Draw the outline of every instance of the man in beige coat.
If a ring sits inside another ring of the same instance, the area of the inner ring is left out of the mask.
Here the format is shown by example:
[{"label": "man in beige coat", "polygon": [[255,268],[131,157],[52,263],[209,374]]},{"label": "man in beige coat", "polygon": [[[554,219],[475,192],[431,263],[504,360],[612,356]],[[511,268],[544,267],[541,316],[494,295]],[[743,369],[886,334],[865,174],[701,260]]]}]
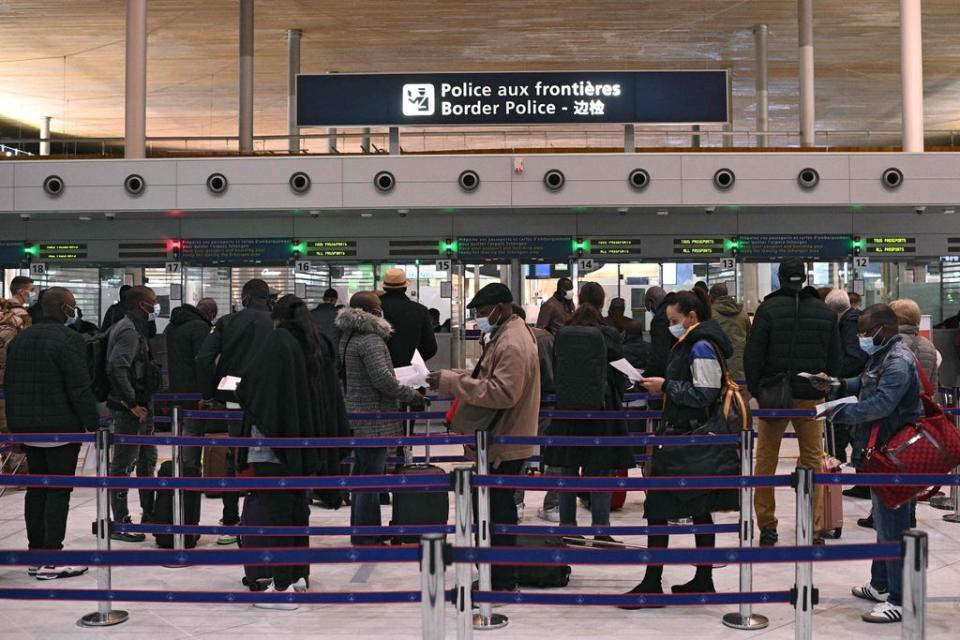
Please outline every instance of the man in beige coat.
[{"label": "man in beige coat", "polygon": [[[540,398],[539,361],[536,340],[524,321],[512,312],[512,293],[504,284],[494,283],[483,287],[468,305],[467,309],[474,309],[479,327],[488,337],[481,359],[474,371],[446,370],[431,373],[428,378],[431,388],[438,389],[441,395],[451,395],[457,398],[461,406],[467,404],[501,411],[492,432],[496,436],[537,436]],[[519,475],[525,460],[536,453],[536,447],[524,445],[492,445],[489,457],[489,473],[501,475]],[[513,490],[490,490],[490,511],[493,524],[514,525],[518,523]],[[515,590],[517,583],[515,567],[495,565],[492,571],[493,590]],[[515,546],[515,536],[493,535],[494,546]],[[466,454],[475,459],[475,452],[468,446]]]}]

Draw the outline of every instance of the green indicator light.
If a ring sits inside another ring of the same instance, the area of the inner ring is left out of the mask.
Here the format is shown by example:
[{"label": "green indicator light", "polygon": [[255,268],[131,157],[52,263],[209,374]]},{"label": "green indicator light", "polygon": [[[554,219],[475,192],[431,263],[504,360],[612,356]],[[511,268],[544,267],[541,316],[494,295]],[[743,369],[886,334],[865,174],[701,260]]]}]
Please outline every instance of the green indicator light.
[{"label": "green indicator light", "polygon": [[291,252],[298,251],[301,253],[306,253],[307,243],[305,242],[301,242],[299,243],[291,243]]},{"label": "green indicator light", "polygon": [[863,249],[865,245],[863,238],[853,238],[851,241],[851,248],[856,249]]},{"label": "green indicator light", "polygon": [[590,248],[590,241],[588,240],[576,241],[578,240],[572,240],[572,248],[574,252],[581,250],[585,252],[589,252]]},{"label": "green indicator light", "polygon": [[589,207],[580,206],[578,207],[573,207],[572,210],[575,213],[586,213],[590,211]]},{"label": "green indicator light", "polygon": [[849,210],[853,212],[858,212],[863,210],[863,205],[849,205]]},{"label": "green indicator light", "polygon": [[440,241],[439,245],[441,253],[442,252],[450,251],[456,253],[458,250],[458,243],[455,239],[451,241]]},{"label": "green indicator light", "polygon": [[441,210],[445,213],[450,213],[448,214],[456,213],[457,209],[456,208],[448,207]]},{"label": "green indicator light", "polygon": [[740,242],[729,238],[724,240],[724,247],[725,251],[739,250],[740,246]]},{"label": "green indicator light", "polygon": [[32,244],[28,244],[24,246],[24,255],[30,255],[34,257],[39,257],[39,246]]},{"label": "green indicator light", "polygon": [[724,208],[728,211],[735,212],[740,211],[741,207],[742,206],[736,205],[729,205]]}]

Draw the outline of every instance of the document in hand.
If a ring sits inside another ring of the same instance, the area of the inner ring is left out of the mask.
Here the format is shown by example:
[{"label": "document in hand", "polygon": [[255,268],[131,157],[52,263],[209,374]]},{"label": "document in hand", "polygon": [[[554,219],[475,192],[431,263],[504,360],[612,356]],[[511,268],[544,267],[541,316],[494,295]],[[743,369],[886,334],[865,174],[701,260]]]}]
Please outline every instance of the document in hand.
[{"label": "document in hand", "polygon": [[220,381],[217,387],[219,391],[236,391],[241,379],[240,377],[232,376],[227,375],[223,377]]},{"label": "document in hand", "polygon": [[410,365],[396,368],[395,373],[398,382],[403,385],[418,388],[427,386],[427,377],[429,371],[419,351],[415,350]]},{"label": "document in hand", "polygon": [[634,382],[642,382],[644,379],[642,374],[643,372],[636,369],[625,359],[620,359],[609,363],[611,364],[609,365],[621,372],[630,380]]},{"label": "document in hand", "polygon": [[818,418],[830,412],[831,416],[835,409],[847,404],[855,404],[860,400],[855,396],[848,396],[841,398],[816,405],[816,414]]}]

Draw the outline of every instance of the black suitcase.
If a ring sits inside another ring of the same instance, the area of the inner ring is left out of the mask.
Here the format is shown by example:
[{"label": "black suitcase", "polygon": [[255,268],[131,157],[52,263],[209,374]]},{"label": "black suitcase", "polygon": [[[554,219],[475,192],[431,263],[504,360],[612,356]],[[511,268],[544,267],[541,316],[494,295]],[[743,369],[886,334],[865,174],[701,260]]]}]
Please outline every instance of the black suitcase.
[{"label": "black suitcase", "polygon": [[[518,584],[523,587],[548,588],[560,588],[568,585],[572,570],[569,565],[518,565],[516,569]],[[563,539],[557,536],[517,536],[516,547],[533,548],[567,548]]]},{"label": "black suitcase", "polygon": [[557,332],[554,344],[554,374],[556,390],[556,408],[566,410],[595,410],[605,408],[605,394],[607,386],[608,362],[606,340],[601,330],[596,327],[564,326]]},{"label": "black suitcase", "polygon": [[[392,499],[392,511],[391,526],[415,525],[444,525],[448,524],[449,508],[449,495],[448,491],[436,492],[420,492],[394,491]],[[426,464],[405,464],[399,469],[398,474],[422,476],[427,475],[446,476],[446,471],[430,463],[429,445],[426,454]],[[393,544],[419,543],[420,535],[393,536]],[[430,422],[427,421],[426,435],[430,436]]]},{"label": "black suitcase", "polygon": [[[153,519],[154,524],[173,524],[173,490],[157,490],[154,506]],[[183,525],[199,525],[201,508],[201,493],[197,491],[183,491]],[[173,548],[173,534],[154,534],[157,546],[168,549]],[[172,477],[173,461],[166,461],[161,464],[158,473],[158,477]],[[195,548],[200,537],[196,534],[184,535],[184,544],[186,548]],[[183,477],[200,477],[200,471],[194,467],[183,467]]]}]

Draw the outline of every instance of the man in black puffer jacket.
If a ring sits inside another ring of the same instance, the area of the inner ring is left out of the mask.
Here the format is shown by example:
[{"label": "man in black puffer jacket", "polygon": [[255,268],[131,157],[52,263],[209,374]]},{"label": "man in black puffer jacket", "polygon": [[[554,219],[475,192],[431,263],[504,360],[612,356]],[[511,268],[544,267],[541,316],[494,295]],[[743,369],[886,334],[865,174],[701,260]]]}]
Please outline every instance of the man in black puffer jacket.
[{"label": "man in black puffer jacket", "polygon": [[[750,394],[758,398],[761,383],[786,372],[837,375],[841,366],[842,354],[837,317],[821,300],[813,287],[803,287],[806,277],[806,263],[796,258],[788,258],[781,263],[778,272],[781,288],[768,296],[757,310],[744,353],[744,366]],[[760,420],[755,475],[773,475],[776,470],[782,438],[788,423],[792,422],[800,447],[799,465],[819,470],[823,451],[823,422],[811,418]],[[761,546],[773,546],[777,541],[774,489],[756,489],[755,503]],[[793,406],[788,408],[808,410],[823,401],[823,393],[814,389],[808,380],[794,375],[791,380]],[[815,514],[820,513],[822,487],[815,490]],[[816,524],[814,534],[819,539],[820,533]]]},{"label": "man in black puffer jacket", "polygon": [[[164,332],[166,341],[169,376],[169,389],[170,393],[200,394],[202,389],[196,365],[196,358],[206,338],[210,333],[218,312],[217,303],[211,298],[202,298],[196,306],[184,304],[172,311],[170,322]],[[183,465],[200,470],[202,447],[183,447]],[[190,436],[205,436],[205,421],[193,419],[184,419],[184,434]],[[180,403],[183,409],[196,409],[196,403]]]},{"label": "man in black puffer jacket", "polygon": [[[92,392],[83,337],[63,325],[76,320],[76,301],[68,289],[53,286],[45,291],[42,319],[19,334],[9,345],[6,364],[6,414],[11,432],[17,433],[79,433],[96,430],[99,422],[96,400]],[[71,492],[71,488],[45,488],[37,486],[26,489],[25,516],[29,549],[58,551],[63,547]],[[31,474],[74,476],[81,444],[36,443],[24,446]],[[41,580],[71,577],[87,572],[85,567],[59,566],[30,567],[29,572]]]}]

